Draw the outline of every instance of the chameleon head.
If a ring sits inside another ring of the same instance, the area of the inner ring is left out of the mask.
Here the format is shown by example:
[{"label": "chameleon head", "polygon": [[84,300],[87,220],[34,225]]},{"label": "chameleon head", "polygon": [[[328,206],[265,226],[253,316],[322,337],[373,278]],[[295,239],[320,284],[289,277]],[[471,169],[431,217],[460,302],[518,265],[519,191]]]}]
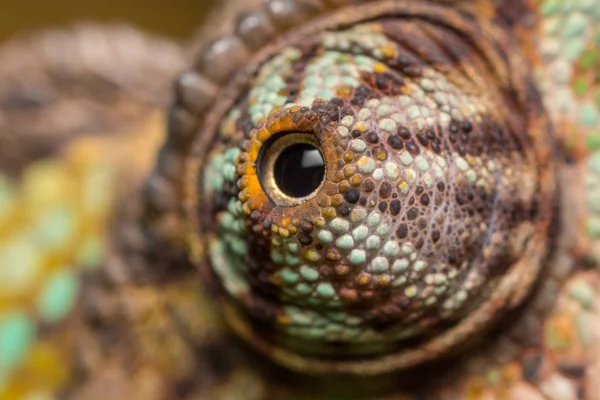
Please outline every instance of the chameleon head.
[{"label": "chameleon head", "polygon": [[237,332],[280,363],[299,370],[314,372],[378,373],[417,365],[467,343],[521,303],[538,277],[548,250],[555,193],[552,140],[544,112],[519,52],[504,50],[511,37],[501,28],[464,10],[426,2],[381,2],[381,6],[332,15],[258,53],[239,78],[222,91],[229,101],[217,101],[188,165],[187,213],[192,226],[191,241],[207,279],[218,291],[226,317]]}]

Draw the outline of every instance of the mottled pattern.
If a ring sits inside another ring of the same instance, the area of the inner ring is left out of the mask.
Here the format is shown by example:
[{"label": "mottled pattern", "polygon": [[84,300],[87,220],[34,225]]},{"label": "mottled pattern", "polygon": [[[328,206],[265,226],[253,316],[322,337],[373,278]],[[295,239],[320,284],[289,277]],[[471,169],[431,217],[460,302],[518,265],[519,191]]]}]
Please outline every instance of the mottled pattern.
[{"label": "mottled pattern", "polygon": [[[491,85],[485,59],[471,49],[454,53],[457,72],[446,73],[449,62],[441,42],[428,42],[428,48],[418,42],[432,27],[421,21],[422,27],[386,19],[378,23],[360,24],[348,30],[328,32],[284,50],[261,68],[247,95],[220,128],[223,145],[216,145],[205,173],[203,200],[211,202],[220,231],[219,238],[210,240],[210,261],[229,296],[246,304],[251,320],[280,335],[285,347],[329,358],[338,346],[346,346],[346,355],[388,353],[405,347],[402,341],[411,338],[426,339],[442,326],[454,324],[488,300],[490,293],[510,283],[514,296],[523,288],[514,281],[534,276],[550,234],[546,233],[554,187],[553,168],[545,159],[552,150],[552,141],[543,124],[514,113],[509,120],[503,112],[515,99],[502,98]],[[285,137],[285,132],[308,132],[316,138],[328,168],[323,187],[294,207],[279,203],[257,172],[269,146]],[[481,68],[464,74],[463,64]],[[457,45],[468,45],[452,35]],[[519,272],[525,263],[528,272]]]},{"label": "mottled pattern", "polygon": [[[600,5],[597,0],[421,0],[364,2],[272,0],[260,11],[217,24],[235,30],[201,51],[192,69],[178,77],[174,97],[166,90],[182,59],[178,46],[122,28],[82,27],[14,41],[0,51],[0,399],[366,399],[421,399],[600,400],[600,274]],[[299,139],[318,149],[325,163],[325,179],[303,199],[286,195],[268,170],[280,144],[292,144]],[[152,109],[171,100],[165,142],[165,115]],[[243,341],[232,337],[228,325]]]},{"label": "mottled pattern", "polygon": [[[540,25],[541,32],[539,62],[537,70],[540,87],[546,98],[546,107],[553,114],[557,133],[563,138],[565,146],[572,152],[584,158],[589,156],[586,171],[594,171],[600,144],[600,11],[596,1],[569,2],[557,1],[546,1],[541,9],[542,19]],[[599,200],[595,183],[594,173],[587,172],[584,179],[588,196],[588,208],[591,216],[586,221],[589,238],[600,239],[599,223],[597,215]],[[600,253],[595,244],[593,252],[597,259]]]},{"label": "mottled pattern", "polygon": [[[2,211],[0,215],[2,238],[0,249],[0,355],[0,383],[4,382],[15,373],[15,380],[27,379],[30,374],[37,376],[40,370],[50,365],[61,364],[59,350],[44,343],[35,343],[38,331],[34,321],[38,320],[45,324],[59,323],[72,309],[80,287],[76,269],[98,267],[103,249],[103,236],[114,195],[113,190],[114,172],[97,157],[92,157],[92,148],[83,144],[69,151],[63,160],[49,160],[30,164],[23,174],[22,180],[17,184],[6,178],[2,178]],[[26,383],[44,389],[54,389],[64,382],[66,367],[55,369],[52,379],[39,377]]]}]

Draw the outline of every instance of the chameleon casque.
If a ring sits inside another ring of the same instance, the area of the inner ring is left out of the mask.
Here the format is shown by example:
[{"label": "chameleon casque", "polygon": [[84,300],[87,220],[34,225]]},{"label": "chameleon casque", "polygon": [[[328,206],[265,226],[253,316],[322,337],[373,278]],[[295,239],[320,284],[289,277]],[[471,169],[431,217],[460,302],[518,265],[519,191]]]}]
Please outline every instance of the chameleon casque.
[{"label": "chameleon casque", "polygon": [[255,6],[242,1],[228,4],[207,22],[200,36],[209,43],[187,54],[179,45],[123,27],[87,26],[17,38],[0,49],[0,399],[474,399],[553,400],[600,399],[600,275],[600,3],[596,0],[493,1],[459,0],[350,1],[346,0],[274,0]]}]

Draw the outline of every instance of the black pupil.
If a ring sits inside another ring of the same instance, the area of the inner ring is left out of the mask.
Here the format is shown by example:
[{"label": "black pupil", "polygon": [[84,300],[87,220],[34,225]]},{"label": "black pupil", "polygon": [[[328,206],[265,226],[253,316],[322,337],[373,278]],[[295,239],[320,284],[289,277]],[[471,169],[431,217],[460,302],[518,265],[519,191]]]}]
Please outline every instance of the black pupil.
[{"label": "black pupil", "polygon": [[304,197],[310,194],[317,189],[323,180],[325,173],[325,163],[320,151],[310,144],[300,143],[289,146],[282,151],[275,162],[274,180],[277,185],[282,192],[291,197]]}]

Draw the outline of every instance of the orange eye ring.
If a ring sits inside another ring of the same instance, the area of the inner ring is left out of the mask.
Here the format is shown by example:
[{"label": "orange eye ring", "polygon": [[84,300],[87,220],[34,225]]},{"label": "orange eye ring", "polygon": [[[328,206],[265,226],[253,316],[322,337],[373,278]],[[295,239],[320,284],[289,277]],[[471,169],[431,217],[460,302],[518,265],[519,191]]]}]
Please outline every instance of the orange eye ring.
[{"label": "orange eye ring", "polygon": [[274,136],[264,145],[258,158],[257,167],[257,172],[262,188],[272,202],[284,207],[292,207],[302,204],[315,196],[324,184],[326,175],[326,165],[324,155],[316,137],[313,133],[293,132],[283,132]]}]

